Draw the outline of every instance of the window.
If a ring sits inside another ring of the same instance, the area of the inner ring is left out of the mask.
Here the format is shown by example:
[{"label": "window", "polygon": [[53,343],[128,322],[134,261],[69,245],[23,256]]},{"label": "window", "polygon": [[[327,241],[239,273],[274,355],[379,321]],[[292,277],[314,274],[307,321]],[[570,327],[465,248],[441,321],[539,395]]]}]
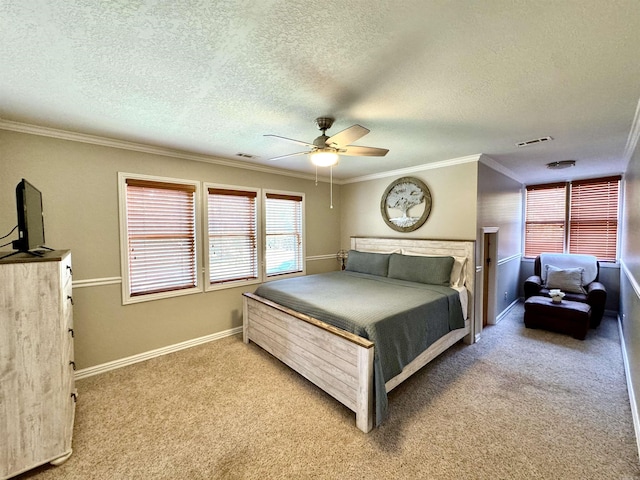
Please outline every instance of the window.
[{"label": "window", "polygon": [[198,286],[197,243],[197,209],[196,198],[198,191],[198,183],[164,178],[135,176],[119,173],[121,238],[123,289],[123,303],[128,303],[190,293],[201,290]]},{"label": "window", "polygon": [[540,252],[562,253],[564,249],[565,227],[566,184],[557,184],[528,186],[526,192],[525,243],[525,257],[536,257]]},{"label": "window", "polygon": [[218,288],[224,284],[240,282],[244,283],[259,280],[257,203],[259,190],[250,189],[242,187],[214,186],[209,184],[206,198],[208,233],[208,269],[209,289]]},{"label": "window", "polygon": [[618,208],[620,177],[613,177],[604,179],[579,181],[571,183],[569,238],[569,253],[586,253],[595,255],[602,261],[616,261],[617,255]]},{"label": "window", "polygon": [[267,278],[279,275],[304,273],[305,269],[304,262],[303,222],[304,198],[303,194],[292,194],[277,192],[266,192],[265,197],[265,237],[266,249],[265,254],[266,272]]},{"label": "window", "polygon": [[600,261],[617,261],[617,243],[620,176],[611,177],[556,184],[528,186],[526,190],[525,241],[525,257],[534,257],[543,252],[574,253],[595,255]]}]

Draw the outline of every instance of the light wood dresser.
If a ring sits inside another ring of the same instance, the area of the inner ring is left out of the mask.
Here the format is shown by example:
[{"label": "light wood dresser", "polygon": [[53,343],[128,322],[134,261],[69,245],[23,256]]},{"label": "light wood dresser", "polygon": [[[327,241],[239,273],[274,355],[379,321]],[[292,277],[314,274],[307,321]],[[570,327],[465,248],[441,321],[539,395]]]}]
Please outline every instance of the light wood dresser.
[{"label": "light wood dresser", "polygon": [[20,253],[0,260],[0,479],[6,479],[45,463],[60,464],[70,457],[76,397],[74,382],[71,252],[62,250],[47,252],[41,257]]}]

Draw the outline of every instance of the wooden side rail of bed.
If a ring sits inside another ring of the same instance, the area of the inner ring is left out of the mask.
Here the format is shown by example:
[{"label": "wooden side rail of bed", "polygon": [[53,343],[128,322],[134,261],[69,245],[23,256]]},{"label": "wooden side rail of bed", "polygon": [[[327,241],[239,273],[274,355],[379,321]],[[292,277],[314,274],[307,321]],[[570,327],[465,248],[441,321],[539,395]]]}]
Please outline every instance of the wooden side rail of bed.
[{"label": "wooden side rail of bed", "polygon": [[405,380],[415,373],[432,360],[459,341],[468,338],[471,331],[470,322],[468,318],[465,322],[465,327],[460,329],[454,330],[450,332],[433,343],[428,349],[423,352],[404,368],[401,373],[392,378],[385,383],[385,388],[388,393]]},{"label": "wooden side rail of bed", "polygon": [[364,432],[368,432],[373,428],[374,414],[373,370],[374,344],[368,340],[253,294],[245,292],[243,311],[243,339],[245,343],[252,341],[312,382],[356,413],[356,426]]}]

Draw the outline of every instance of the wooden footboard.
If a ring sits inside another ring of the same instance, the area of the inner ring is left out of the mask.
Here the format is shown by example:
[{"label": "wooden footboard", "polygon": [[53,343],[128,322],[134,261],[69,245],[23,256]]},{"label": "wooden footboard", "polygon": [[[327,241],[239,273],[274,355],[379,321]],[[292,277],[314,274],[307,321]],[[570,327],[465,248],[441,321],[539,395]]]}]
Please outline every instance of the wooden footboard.
[{"label": "wooden footboard", "polygon": [[[243,312],[243,342],[252,341],[312,382],[356,413],[356,426],[366,433],[372,430],[375,416],[374,405],[373,370],[374,344],[365,339],[251,293],[245,293]],[[453,331],[438,340],[393,378],[385,384],[386,392],[390,391],[441,353],[470,333],[470,323],[467,319],[464,328]]]},{"label": "wooden footboard", "polygon": [[356,426],[364,432],[368,432],[373,428],[374,412],[373,369],[374,347],[373,343],[365,339],[250,293],[245,293],[243,312],[243,339],[245,343],[252,341],[312,382],[356,413]]}]

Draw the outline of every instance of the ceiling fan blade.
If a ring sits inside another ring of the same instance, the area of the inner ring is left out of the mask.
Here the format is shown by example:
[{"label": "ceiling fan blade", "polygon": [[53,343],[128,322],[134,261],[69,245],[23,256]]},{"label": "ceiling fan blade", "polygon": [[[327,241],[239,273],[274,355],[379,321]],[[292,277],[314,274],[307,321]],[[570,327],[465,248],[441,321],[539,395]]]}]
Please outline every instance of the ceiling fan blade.
[{"label": "ceiling fan blade", "polygon": [[280,136],[271,134],[267,134],[263,136],[270,137],[272,137],[284,140],[302,145],[310,147],[314,147],[314,145],[307,142],[301,141]]},{"label": "ceiling fan blade", "polygon": [[339,132],[327,139],[325,143],[329,146],[336,148],[340,148],[345,146],[352,142],[356,141],[370,132],[370,130],[357,124],[348,127],[348,128]]},{"label": "ceiling fan blade", "polygon": [[284,155],[275,157],[269,159],[269,161],[275,161],[290,157],[307,154],[311,152],[308,151],[303,151],[305,152],[300,152],[289,154]]},{"label": "ceiling fan blade", "polygon": [[340,149],[339,154],[343,155],[352,156],[385,156],[389,150],[380,148],[372,147],[360,146],[348,145],[344,150]]}]

